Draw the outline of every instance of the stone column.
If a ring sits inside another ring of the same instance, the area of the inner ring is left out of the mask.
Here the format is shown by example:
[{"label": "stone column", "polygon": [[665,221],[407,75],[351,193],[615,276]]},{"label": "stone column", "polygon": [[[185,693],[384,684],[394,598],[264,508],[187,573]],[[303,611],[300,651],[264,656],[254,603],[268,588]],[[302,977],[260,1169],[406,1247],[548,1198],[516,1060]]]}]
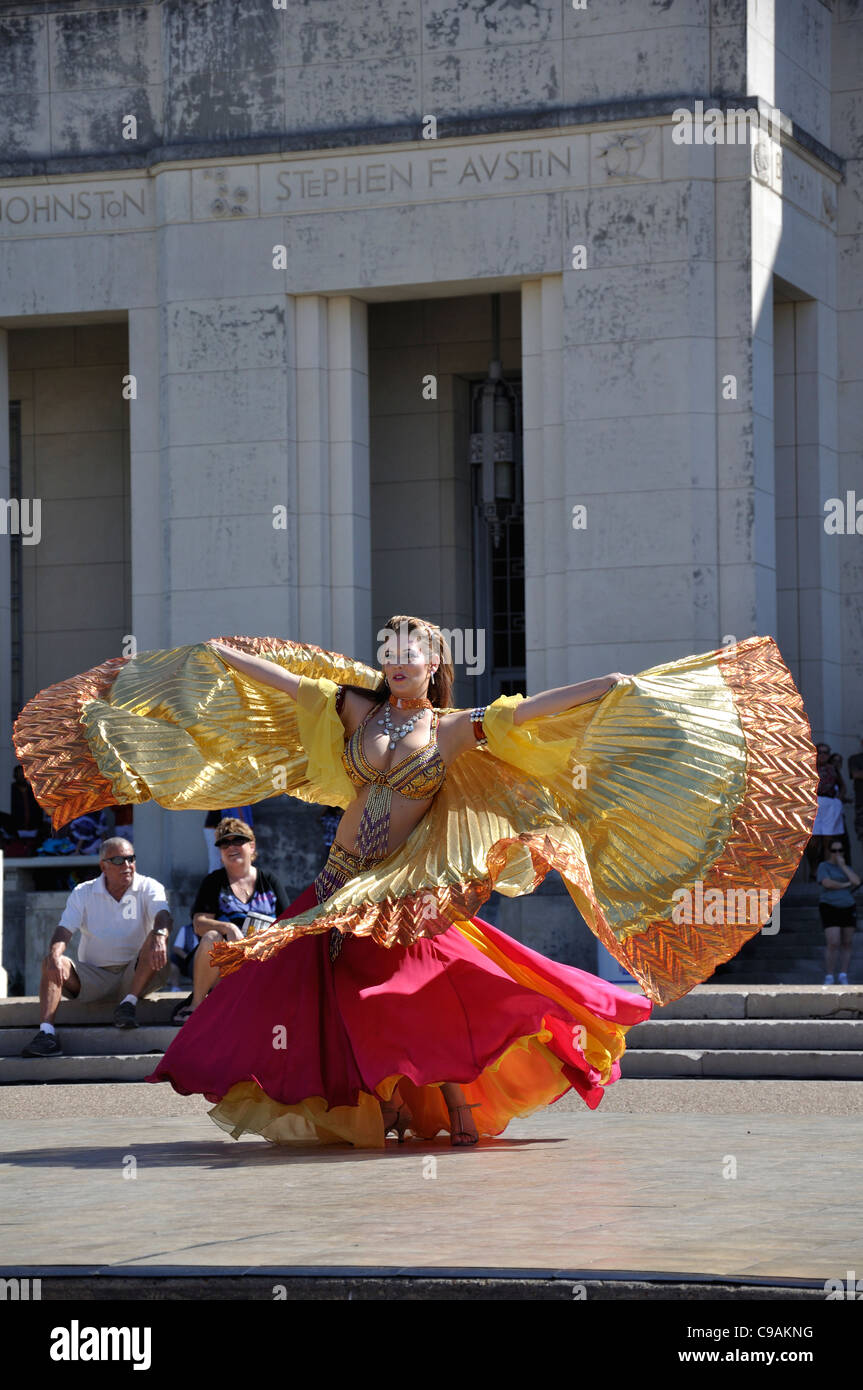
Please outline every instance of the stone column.
[{"label": "stone column", "polygon": [[0,998],[8,998],[8,974],[2,963],[3,959],[3,902],[5,894],[4,875],[4,853],[0,849]]},{"label": "stone column", "polygon": [[[0,682],[0,727],[4,732],[0,747],[0,787],[5,800],[11,783],[14,753],[11,744],[11,694],[8,676],[11,671],[11,576],[9,557],[9,533],[4,537],[0,537],[0,636],[0,668],[8,677]],[[8,332],[0,328],[0,504],[9,499],[10,470],[8,417],[9,411]],[[3,965],[3,854],[0,850],[0,998],[8,995],[8,977]]]},{"label": "stone column", "polygon": [[[567,645],[567,606],[573,580],[570,572],[564,446],[563,337],[563,276],[554,274],[522,282],[522,369],[525,526],[526,694],[566,684],[570,679],[571,660]],[[597,970],[597,943],[556,873],[550,874],[533,896],[500,899],[497,925],[514,938],[556,960],[593,972]]]},{"label": "stone column", "polygon": [[839,486],[835,313],[830,306],[812,299],[794,303],[792,343],[794,392],[786,418],[792,426],[796,482],[795,535],[786,539],[797,555],[797,599],[801,640],[795,653],[801,691],[815,738],[826,740],[835,749],[845,734],[841,704],[842,610],[840,587],[840,559],[846,542],[843,536],[826,533],[824,505],[828,498],[844,497]]},{"label": "stone column", "polygon": [[295,297],[298,505],[298,639],[369,661],[374,659],[375,645],[371,628],[371,569],[367,305],[349,296],[304,295]]},{"label": "stone column", "polygon": [[328,354],[330,455],[331,621],[334,649],[375,664],[376,644],[371,629],[371,568],[368,332],[366,303],[349,296],[332,297],[328,304]]},{"label": "stone column", "polygon": [[167,639],[165,599],[168,588],[165,546],[163,500],[163,477],[160,432],[160,354],[159,309],[154,307],[134,309],[129,312],[129,371],[135,382],[135,395],[130,402],[130,473],[132,634],[140,651],[165,646]]},{"label": "stone column", "polygon": [[557,534],[566,534],[566,588],[562,610],[568,661],[560,676],[575,682],[617,670],[636,672],[717,643],[716,409],[715,209],[712,149],[672,146],[670,125],[632,133],[639,150],[638,178],[621,179],[613,162],[597,162],[596,186],[563,195],[566,220],[563,289],[564,428],[565,492]]},{"label": "stone column", "polygon": [[[847,5],[837,7],[833,13],[832,53],[833,57],[831,125],[837,136],[830,143],[844,159],[844,174],[836,189],[836,231],[834,267],[838,349],[837,381],[838,451],[838,488],[827,495],[846,499],[848,491],[855,491],[858,502],[863,496],[863,147],[855,114],[863,108],[863,66],[859,60],[863,47],[863,7]],[[842,611],[843,708],[840,723],[846,742],[841,750],[850,754],[861,751],[863,696],[863,573],[860,531],[847,529],[845,538],[834,538],[839,552]],[[863,520],[858,518],[856,525],[863,529]]]},{"label": "stone column", "polygon": [[[160,422],[160,344],[158,307],[129,310],[129,373],[134,379],[134,393],[130,406],[131,630],[137,650],[144,651],[169,646],[167,627],[167,600],[168,590]],[[170,872],[169,813],[150,801],[134,808],[134,835],[138,871],[167,882]]]},{"label": "stone column", "polygon": [[564,517],[563,400],[563,276],[554,274],[522,283],[522,361],[525,527],[525,565],[527,692],[531,693],[565,683],[568,678],[565,646],[566,577],[566,537]]},{"label": "stone column", "polygon": [[[274,267],[274,227],[257,216],[256,170],[245,166],[214,171],[211,167],[180,172],[163,191],[167,224],[161,232],[159,301],[160,427],[166,626],[164,644],[170,647],[233,634],[290,637],[297,631],[296,588],[297,580],[293,340],[285,270]],[[206,866],[202,832],[203,810],[170,813],[170,847],[174,867],[166,886],[192,894]],[[224,179],[237,199],[236,207],[224,205],[220,191]]]},{"label": "stone column", "polygon": [[[11,671],[11,584],[10,557],[11,523],[7,513],[6,523],[7,533],[0,536],[0,648],[0,670],[6,674],[0,682],[0,726],[4,734],[0,741],[0,796],[5,807],[11,782],[14,755],[11,743],[11,694],[8,676]],[[9,399],[8,332],[0,328],[0,506],[9,500],[10,480],[9,435]]]},{"label": "stone column", "polygon": [[[776,147],[761,136],[755,152],[746,144],[725,146],[717,156],[716,213],[717,418],[716,423],[717,458],[718,627],[716,641],[777,633],[776,528],[774,421],[773,271],[782,230],[782,197],[769,184]],[[764,182],[753,176],[752,169],[764,170]]]},{"label": "stone column", "polygon": [[294,313],[297,443],[297,526],[298,562],[297,570],[298,622],[297,640],[327,648],[332,644],[330,573],[330,519],[329,420],[327,381],[328,323],[327,299],[319,295],[303,295],[293,298]]}]

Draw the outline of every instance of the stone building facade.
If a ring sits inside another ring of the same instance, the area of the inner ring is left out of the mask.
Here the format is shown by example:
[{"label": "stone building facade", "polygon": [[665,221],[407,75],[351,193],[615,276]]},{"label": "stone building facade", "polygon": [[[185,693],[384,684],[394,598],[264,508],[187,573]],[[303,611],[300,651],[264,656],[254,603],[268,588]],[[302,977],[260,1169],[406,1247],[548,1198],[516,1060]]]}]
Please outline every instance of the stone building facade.
[{"label": "stone building facade", "polygon": [[[11,428],[0,440],[0,497],[39,500],[40,534],[1,537],[16,553],[0,574],[1,722],[37,689],[117,653],[130,636],[141,650],[237,632],[273,633],[374,659],[376,630],[391,610],[423,613],[449,629],[470,630],[503,620],[524,631],[523,650],[488,659],[493,688],[537,690],[617,669],[635,670],[754,633],[774,633],[804,694],[814,733],[847,754],[859,748],[863,686],[863,569],[853,493],[863,497],[863,4],[850,0],[608,0],[602,4],[555,0],[119,0],[0,4],[0,392]],[[488,581],[495,554],[477,507],[471,449],[476,393],[497,359],[518,403],[524,504],[521,543]],[[165,877],[201,869],[200,817],[143,808],[135,817],[142,857]],[[462,665],[456,702],[469,704],[480,687]],[[8,785],[12,750],[3,743],[0,784]],[[824,523],[838,498],[843,527]],[[688,133],[680,113],[704,112]]]}]

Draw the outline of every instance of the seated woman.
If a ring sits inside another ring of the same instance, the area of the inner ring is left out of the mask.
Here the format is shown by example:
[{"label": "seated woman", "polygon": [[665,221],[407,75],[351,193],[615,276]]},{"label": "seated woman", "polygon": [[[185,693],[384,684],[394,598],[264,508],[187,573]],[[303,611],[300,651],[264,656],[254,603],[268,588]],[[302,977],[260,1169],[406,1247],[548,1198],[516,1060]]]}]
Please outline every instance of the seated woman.
[{"label": "seated woman", "polygon": [[206,875],[201,884],[192,911],[193,928],[200,941],[193,955],[193,992],[173,1011],[172,1022],[183,1024],[219,979],[219,970],[209,962],[213,945],[221,940],[238,941],[243,939],[242,923],[250,913],[273,920],[288,908],[288,899],[283,886],[277,877],[262,870],[255,864],[256,844],[251,828],[239,818],[226,817],[216,827],[214,843],[221,855],[222,867]]}]

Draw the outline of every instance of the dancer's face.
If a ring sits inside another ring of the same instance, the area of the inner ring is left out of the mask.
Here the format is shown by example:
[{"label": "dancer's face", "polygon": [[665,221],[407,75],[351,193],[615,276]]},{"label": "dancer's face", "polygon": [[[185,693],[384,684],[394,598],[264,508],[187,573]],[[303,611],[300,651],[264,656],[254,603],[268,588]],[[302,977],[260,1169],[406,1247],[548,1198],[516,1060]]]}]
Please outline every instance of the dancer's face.
[{"label": "dancer's face", "polygon": [[437,667],[437,659],[428,652],[428,644],[413,633],[409,639],[390,637],[385,645],[381,665],[391,691],[394,695],[410,698],[420,698],[426,695],[429,683]]}]

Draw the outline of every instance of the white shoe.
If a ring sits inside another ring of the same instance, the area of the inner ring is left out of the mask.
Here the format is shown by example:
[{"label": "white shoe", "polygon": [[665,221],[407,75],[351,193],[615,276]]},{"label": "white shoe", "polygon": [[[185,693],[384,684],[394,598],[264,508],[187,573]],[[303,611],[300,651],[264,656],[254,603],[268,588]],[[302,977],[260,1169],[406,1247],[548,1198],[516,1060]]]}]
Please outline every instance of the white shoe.
[{"label": "white shoe", "polygon": [[848,985],[848,980],[847,973],[841,971],[838,976],[838,984],[843,985]]}]

